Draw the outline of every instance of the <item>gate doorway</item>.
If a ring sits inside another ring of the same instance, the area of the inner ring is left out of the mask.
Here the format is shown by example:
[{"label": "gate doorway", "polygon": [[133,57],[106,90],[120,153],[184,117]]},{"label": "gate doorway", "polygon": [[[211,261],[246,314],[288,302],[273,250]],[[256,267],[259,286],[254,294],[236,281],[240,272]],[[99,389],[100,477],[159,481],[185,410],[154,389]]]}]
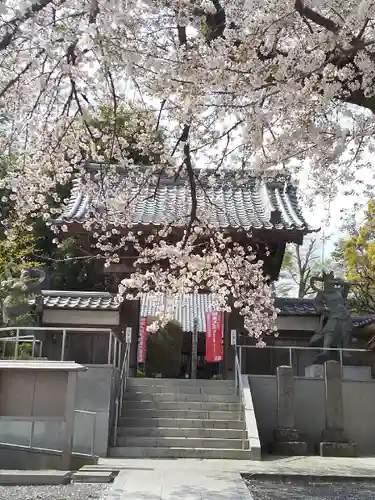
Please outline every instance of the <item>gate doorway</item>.
[{"label": "gate doorway", "polygon": [[[205,352],[206,348],[205,343],[205,332],[198,332],[197,353],[197,379],[209,379],[220,374],[223,368],[221,363],[207,363],[205,359]],[[192,332],[184,332],[184,339],[182,348],[181,365],[181,371],[180,378],[191,378],[192,356]]]}]

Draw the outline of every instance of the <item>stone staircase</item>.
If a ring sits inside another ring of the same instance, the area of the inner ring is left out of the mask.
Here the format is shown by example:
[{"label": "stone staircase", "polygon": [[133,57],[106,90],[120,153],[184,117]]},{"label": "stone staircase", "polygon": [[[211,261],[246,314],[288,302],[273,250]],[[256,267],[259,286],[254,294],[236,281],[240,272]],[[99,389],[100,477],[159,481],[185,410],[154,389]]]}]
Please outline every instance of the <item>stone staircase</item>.
[{"label": "stone staircase", "polygon": [[108,456],[119,458],[191,458],[251,459],[248,439],[244,429],[243,412],[232,381],[130,378],[128,382],[127,391],[124,398],[122,416],[119,422],[116,446],[109,449]]}]

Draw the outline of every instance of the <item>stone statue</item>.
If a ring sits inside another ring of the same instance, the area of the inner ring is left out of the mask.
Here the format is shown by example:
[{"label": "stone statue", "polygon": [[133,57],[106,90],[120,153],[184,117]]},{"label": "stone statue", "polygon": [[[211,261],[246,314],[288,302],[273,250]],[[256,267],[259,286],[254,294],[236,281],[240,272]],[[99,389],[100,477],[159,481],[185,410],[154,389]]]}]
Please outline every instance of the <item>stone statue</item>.
[{"label": "stone statue", "polygon": [[[312,288],[317,292],[314,302],[317,312],[321,314],[319,331],[313,335],[310,341],[310,346],[315,347],[322,347],[323,351],[319,353],[314,363],[323,363],[328,360],[339,360],[339,351],[328,351],[327,348],[348,348],[351,339],[352,331],[352,319],[347,307],[347,298],[351,286],[356,283],[345,281],[339,278],[335,278],[333,272],[325,273],[324,271],[322,277],[312,277],[310,281]],[[322,288],[315,287],[317,282],[322,282]],[[343,353],[343,357],[348,357],[348,353]]]},{"label": "stone statue", "polygon": [[8,278],[7,283],[10,286],[8,295],[4,299],[2,306],[3,324],[6,325],[11,325],[15,320],[21,316],[25,316],[31,312],[29,301],[30,295],[40,293],[46,280],[46,274],[42,269],[34,268],[29,268],[23,270],[19,279]]}]

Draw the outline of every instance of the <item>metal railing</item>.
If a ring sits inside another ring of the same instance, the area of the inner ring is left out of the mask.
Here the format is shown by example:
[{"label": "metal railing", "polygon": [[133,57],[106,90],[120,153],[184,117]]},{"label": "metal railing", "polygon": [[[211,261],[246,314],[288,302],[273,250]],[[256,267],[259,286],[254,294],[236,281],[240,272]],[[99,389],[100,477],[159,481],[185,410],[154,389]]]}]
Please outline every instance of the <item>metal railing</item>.
[{"label": "metal railing", "polygon": [[[97,416],[96,412],[92,411],[84,410],[74,410],[75,416],[80,415],[90,415],[92,418],[92,432],[90,442],[90,456],[95,456],[95,452],[94,454],[95,448],[96,428],[96,424]],[[77,452],[77,453],[84,454],[84,453]],[[74,445],[73,447],[73,453],[74,451]]]},{"label": "metal railing", "polygon": [[[368,349],[342,348],[327,348],[304,346],[280,346],[270,345],[263,347],[258,347],[254,345],[235,345],[236,360],[238,360],[238,369],[236,364],[235,370],[242,374],[243,372],[243,349],[253,349],[258,351],[269,350],[277,352],[280,351],[285,351],[287,354],[287,358],[286,362],[281,364],[286,364],[293,367],[295,361],[298,363],[298,353],[305,352],[310,352],[321,353],[324,351],[332,351],[337,353],[337,360],[340,364],[342,372],[346,355],[350,353],[355,354],[369,354],[373,352]],[[306,364],[306,366],[313,364],[313,358],[311,362]]]},{"label": "metal railing", "polygon": [[[63,448],[57,448],[45,446],[34,445],[35,425],[37,423],[53,423],[58,426],[64,424],[64,420],[60,419],[37,417],[27,417],[20,419],[18,416],[16,419],[4,418],[0,419],[0,427],[2,422],[6,422],[10,421],[11,423],[16,424],[20,422],[25,423],[30,423],[30,430],[27,444],[22,444],[9,440],[0,439],[0,446],[10,446],[13,448],[17,448],[25,450],[30,450],[50,452],[58,454],[63,453]],[[95,451],[96,423],[96,412],[83,410],[74,410],[75,417],[80,414],[89,415],[92,419],[92,432],[90,442],[90,452],[88,453],[82,452],[73,448],[72,451],[73,454],[87,455],[91,457],[95,456],[94,449]]]},{"label": "metal railing", "polygon": [[[242,439],[241,437],[242,445],[242,449],[245,449],[246,433],[247,432],[246,425],[245,411],[246,411],[244,402],[243,397],[244,393],[244,389],[242,381],[241,366],[241,359],[239,358],[237,350],[235,352],[235,386],[237,394],[240,399],[240,405],[243,411],[243,416]],[[241,353],[241,349],[239,352]]]},{"label": "metal railing", "polygon": [[124,393],[126,392],[127,382],[129,372],[130,350],[130,345],[131,345],[128,341],[126,344],[125,353],[120,373],[120,376],[114,405],[115,413],[114,417],[113,436],[113,446],[115,447],[117,443],[117,439],[118,427],[119,420],[122,414],[122,410]]},{"label": "metal railing", "polygon": [[[51,327],[21,327],[17,328],[13,327],[2,327],[0,330],[0,335],[4,332],[14,332],[16,335],[0,338],[0,342],[14,342],[14,358],[17,358],[19,351],[19,345],[23,343],[32,343],[32,360],[35,356],[35,345],[40,345],[39,358],[43,356],[43,342],[36,338],[34,332],[44,332],[61,333],[62,337],[61,342],[61,347],[60,360],[64,362],[66,351],[66,343],[67,335],[73,335],[77,333],[100,334],[108,334],[108,343],[107,364],[120,368],[122,360],[122,349],[123,343],[112,329],[104,328],[81,328],[69,327],[65,328]],[[25,336],[19,334],[24,331],[32,333]]]}]

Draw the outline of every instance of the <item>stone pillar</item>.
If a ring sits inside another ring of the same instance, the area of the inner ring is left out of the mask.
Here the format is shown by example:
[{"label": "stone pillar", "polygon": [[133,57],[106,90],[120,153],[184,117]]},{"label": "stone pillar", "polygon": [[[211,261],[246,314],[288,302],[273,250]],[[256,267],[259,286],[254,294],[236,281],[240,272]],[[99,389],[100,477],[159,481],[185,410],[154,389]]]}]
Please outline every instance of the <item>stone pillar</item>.
[{"label": "stone pillar", "polygon": [[293,368],[290,366],[279,366],[277,369],[277,406],[278,424],[278,428],[283,429],[294,429],[294,387]]},{"label": "stone pillar", "polygon": [[277,427],[274,432],[274,440],[272,444],[272,451],[277,454],[284,455],[306,455],[308,451],[308,447],[307,442],[302,439],[301,434],[295,427],[294,402],[294,385],[293,368],[290,366],[279,366],[277,369]]},{"label": "stone pillar", "polygon": [[334,456],[351,457],[357,455],[357,446],[346,439],[344,431],[343,399],[342,388],[342,375],[340,362],[331,360],[325,362],[324,369],[325,399],[325,417],[326,427],[322,433],[322,440],[320,444],[320,456]]},{"label": "stone pillar", "polygon": [[64,424],[63,445],[61,464],[63,470],[69,470],[72,457],[74,431],[75,411],[75,403],[77,379],[77,372],[67,372],[67,382],[65,398]]},{"label": "stone pillar", "polygon": [[326,431],[343,432],[343,408],[342,385],[341,367],[339,362],[334,361],[329,361],[325,363],[324,370],[325,393],[326,415]]}]

